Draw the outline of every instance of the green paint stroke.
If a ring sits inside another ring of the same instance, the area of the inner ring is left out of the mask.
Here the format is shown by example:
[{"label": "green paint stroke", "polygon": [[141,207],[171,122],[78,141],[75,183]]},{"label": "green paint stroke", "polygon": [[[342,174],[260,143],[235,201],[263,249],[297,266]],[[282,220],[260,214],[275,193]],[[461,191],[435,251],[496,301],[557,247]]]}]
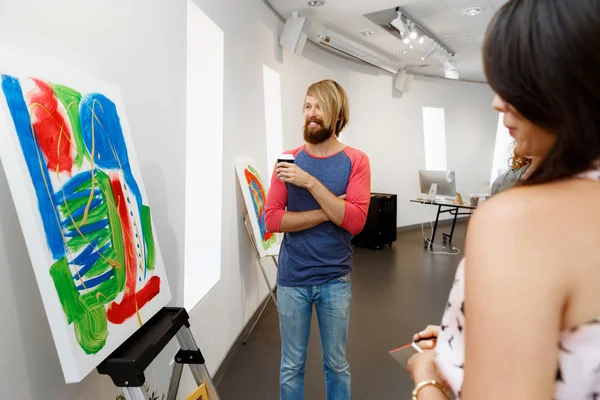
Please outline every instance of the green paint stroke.
[{"label": "green paint stroke", "polygon": [[51,266],[50,273],[69,324],[74,323],[75,327],[75,334],[79,344],[86,354],[95,354],[103,348],[106,342],[108,336],[106,312],[103,305],[96,302],[92,304],[86,304],[82,302],[81,296],[75,285],[71,275],[67,258],[63,258]]},{"label": "green paint stroke", "polygon": [[82,97],[81,93],[73,89],[63,85],[50,84],[56,97],[59,99],[67,111],[72,130],[72,134],[75,140],[77,152],[74,162],[76,166],[81,167],[83,159],[82,156],[89,160],[90,160],[90,155],[85,146],[82,135],[80,120],[79,107]]},{"label": "green paint stroke", "polygon": [[146,270],[154,270],[156,261],[156,252],[154,239],[153,234],[151,217],[150,208],[144,205],[141,208],[141,218],[144,243],[147,251],[146,258]]},{"label": "green paint stroke", "polygon": [[106,311],[105,311],[104,307],[97,307],[84,314],[83,318],[75,323],[75,335],[80,345],[86,354],[95,354],[103,348],[106,342],[108,336]]},{"label": "green paint stroke", "polygon": [[[111,241],[114,254],[113,260],[118,264],[118,267],[113,267],[115,270],[114,276],[117,284],[117,292],[121,292],[125,289],[126,277],[125,252],[123,234],[122,228],[110,182],[108,175],[101,171],[97,171],[96,177],[102,194],[103,201],[108,207],[109,230],[112,236]],[[108,296],[110,294],[103,293]]]},{"label": "green paint stroke", "polygon": [[[102,253],[102,257],[99,258],[89,271],[85,274],[88,279],[97,276],[101,275],[107,271],[111,266],[107,260],[114,260],[115,256],[114,251],[109,247]],[[98,248],[102,248],[103,246],[99,244]]]},{"label": "green paint stroke", "polygon": [[96,306],[103,306],[110,303],[116,299],[119,294],[117,290],[117,283],[116,279],[112,278],[104,282],[89,293],[83,295],[81,298],[82,303],[88,308],[92,308]]},{"label": "green paint stroke", "polygon": [[[96,223],[101,221],[107,217],[107,210],[108,206],[104,203],[101,203],[94,208],[89,211],[87,219],[86,224],[91,224]],[[67,217],[68,222],[65,226],[68,230],[75,231],[75,223],[77,227],[81,226],[83,219],[83,214],[79,218],[75,218]],[[78,208],[72,208],[70,204],[67,201],[67,206],[65,207],[63,202],[64,212],[61,206],[61,212],[65,213],[65,215],[69,215],[69,210],[71,213]]]},{"label": "green paint stroke", "polygon": [[79,251],[84,247],[97,240],[106,242],[106,238],[110,237],[110,229],[105,227],[96,231],[88,233],[82,236],[80,235],[75,236],[68,241],[68,246],[71,251],[75,253]]}]

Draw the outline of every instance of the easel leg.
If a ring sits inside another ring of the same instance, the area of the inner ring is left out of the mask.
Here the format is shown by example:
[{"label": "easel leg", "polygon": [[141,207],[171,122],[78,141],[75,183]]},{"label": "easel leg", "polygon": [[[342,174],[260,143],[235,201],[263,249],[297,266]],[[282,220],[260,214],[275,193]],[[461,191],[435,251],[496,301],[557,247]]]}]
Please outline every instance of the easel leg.
[{"label": "easel leg", "polygon": [[124,387],[122,389],[124,397],[128,400],[148,400],[148,399],[144,390],[140,387]]},{"label": "easel leg", "polygon": [[[188,364],[198,386],[200,386],[203,382],[206,386],[209,400],[219,400],[219,397],[216,391],[216,389],[204,362],[203,364]],[[198,347],[191,333],[187,327],[183,327],[177,334],[177,338],[182,350],[198,350]]]},{"label": "easel leg", "polygon": [[[262,263],[261,259],[258,257],[259,264],[264,278],[269,290],[270,299],[269,297],[266,302],[263,306],[258,316],[255,320],[246,337],[243,343],[245,346],[257,324],[261,318],[272,299],[276,307],[277,306],[277,302],[275,294],[276,287],[272,288],[270,284],[265,270]],[[278,263],[275,257],[272,256],[273,261],[277,269],[278,267]]]},{"label": "easel leg", "polygon": [[273,297],[269,297],[263,306],[258,316],[253,323],[253,324],[248,333],[244,341],[243,340],[243,345],[247,345],[246,344],[250,337],[257,324],[266,310],[266,309],[272,298]]},{"label": "easel leg", "polygon": [[179,388],[182,374],[184,365],[176,362],[174,362],[173,372],[167,395],[167,400],[176,400],[176,398]]},{"label": "easel leg", "polygon": [[274,289],[272,288],[265,270],[263,265],[261,259],[259,259],[259,263],[263,276],[268,287],[270,296],[274,303],[277,304],[277,301],[274,294]]}]

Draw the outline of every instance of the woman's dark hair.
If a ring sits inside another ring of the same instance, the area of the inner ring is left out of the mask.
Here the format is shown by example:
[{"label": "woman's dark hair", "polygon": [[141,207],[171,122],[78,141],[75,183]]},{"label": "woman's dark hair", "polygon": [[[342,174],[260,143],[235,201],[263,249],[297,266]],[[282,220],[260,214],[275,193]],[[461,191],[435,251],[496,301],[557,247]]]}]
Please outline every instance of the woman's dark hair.
[{"label": "woman's dark hair", "polygon": [[527,180],[526,184],[539,184],[570,177],[589,169],[600,155],[600,0],[511,0],[499,10],[488,27],[483,52],[484,68],[489,84],[498,95],[531,122],[549,131],[557,137],[555,144],[539,166]]}]

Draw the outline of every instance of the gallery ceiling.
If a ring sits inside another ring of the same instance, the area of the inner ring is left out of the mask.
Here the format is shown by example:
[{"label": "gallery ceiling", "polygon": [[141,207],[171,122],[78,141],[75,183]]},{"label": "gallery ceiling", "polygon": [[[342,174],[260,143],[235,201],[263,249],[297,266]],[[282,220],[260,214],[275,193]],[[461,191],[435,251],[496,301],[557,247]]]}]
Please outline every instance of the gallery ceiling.
[{"label": "gallery ceiling", "polygon": [[[458,71],[459,79],[470,81],[485,82],[481,58],[481,50],[484,34],[493,14],[508,0],[311,0],[268,0],[272,7],[285,18],[291,18],[294,11],[311,21],[309,40],[316,41],[316,36],[324,31],[351,43],[397,69],[406,69],[416,73],[444,77],[448,68]],[[402,40],[400,32],[391,22],[397,17],[396,7],[400,7],[405,22],[407,15],[415,24],[419,36],[407,44]],[[424,33],[436,40],[448,53],[444,52],[446,58],[438,56],[428,57],[434,45],[428,38],[421,43],[420,39]],[[468,16],[468,8],[480,11],[477,15]],[[325,3],[316,7],[308,3]]]}]

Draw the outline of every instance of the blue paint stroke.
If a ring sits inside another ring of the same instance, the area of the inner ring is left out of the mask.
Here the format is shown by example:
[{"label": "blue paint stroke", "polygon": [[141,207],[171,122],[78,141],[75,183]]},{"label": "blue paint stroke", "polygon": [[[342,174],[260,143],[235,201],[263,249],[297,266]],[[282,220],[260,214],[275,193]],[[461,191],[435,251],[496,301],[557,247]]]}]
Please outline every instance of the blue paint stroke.
[{"label": "blue paint stroke", "polygon": [[65,256],[66,252],[65,244],[62,237],[60,227],[56,220],[56,211],[52,202],[51,195],[54,191],[51,183],[45,158],[37,155],[41,152],[34,139],[29,112],[18,79],[7,75],[2,75],[2,87],[13,121],[25,160],[37,198],[38,206],[46,237],[47,245],[54,259],[58,260]]},{"label": "blue paint stroke", "polygon": [[73,177],[67,182],[63,186],[61,190],[54,194],[55,197],[59,197],[64,201],[64,195],[68,197],[77,193],[81,193],[87,190],[87,194],[89,195],[89,188],[79,191],[79,187],[92,179],[92,172],[94,175],[97,173],[97,169],[92,171],[84,171]]},{"label": "blue paint stroke", "polygon": [[[91,93],[82,100],[80,107],[80,117],[83,139],[86,147],[93,157],[94,163],[101,168],[111,170],[118,170],[122,169],[126,183],[137,202],[137,213],[141,216],[142,197],[139,187],[132,173],[129,161],[127,147],[123,133],[119,116],[115,104],[105,96],[99,93]],[[92,145],[95,149],[92,155]],[[144,255],[147,251],[144,247]],[[124,191],[127,192],[127,186]],[[146,270],[144,265],[144,274]]]},{"label": "blue paint stroke", "polygon": [[91,289],[112,278],[114,274],[114,270],[110,268],[110,270],[101,275],[98,276],[85,281],[82,285],[77,286],[77,289],[80,290]]},{"label": "blue paint stroke", "polygon": [[65,235],[67,237],[76,237],[82,235],[84,235],[95,232],[99,230],[108,226],[108,219],[103,219],[103,220],[90,224],[85,225],[79,227],[79,230],[71,230],[66,232]]},{"label": "blue paint stroke", "polygon": [[[89,198],[91,190],[89,189],[84,190],[68,194],[65,193],[61,190],[54,195],[54,199],[55,203],[60,204],[64,204],[66,198],[67,202],[83,198]],[[101,192],[100,188],[95,188],[94,192],[94,196],[101,196],[102,192]]]},{"label": "blue paint stroke", "polygon": [[81,279],[96,263],[99,259],[102,254],[110,247],[110,243],[107,243],[104,247],[99,250],[96,250],[96,247],[100,239],[97,239],[85,248],[71,263],[75,265],[81,266],[77,273],[73,275],[73,279],[76,280]]}]

